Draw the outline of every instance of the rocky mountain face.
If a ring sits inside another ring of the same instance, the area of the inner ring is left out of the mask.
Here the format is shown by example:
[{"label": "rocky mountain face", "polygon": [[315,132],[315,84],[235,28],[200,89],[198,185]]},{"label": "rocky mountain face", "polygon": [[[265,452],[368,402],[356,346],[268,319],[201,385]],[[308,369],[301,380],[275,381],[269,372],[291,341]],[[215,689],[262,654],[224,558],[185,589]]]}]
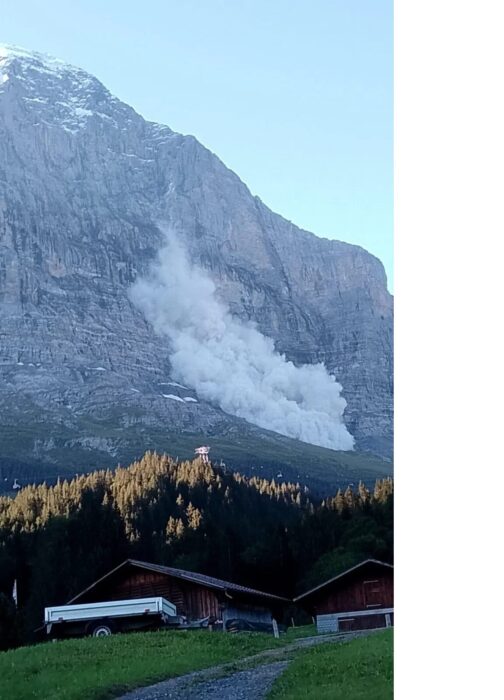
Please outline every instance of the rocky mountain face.
[{"label": "rocky mountain face", "polygon": [[0,49],[0,456],[53,463],[72,454],[93,455],[90,466],[107,456],[123,460],[132,434],[232,436],[239,433],[264,437],[264,432],[198,399],[193,390],[176,385],[170,375],[169,349],[129,300],[128,290],[139,275],[144,274],[164,242],[160,224],[173,228],[184,241],[193,260],[209,271],[222,298],[237,317],[253,321],[295,364],[321,361],[337,376],[348,404],[345,421],[359,449],[390,457],[392,446],[392,301],[381,262],[360,247],[316,237],[269,210],[218,158],[195,139],[146,120],[109,93],[99,81],[83,71],[47,57],[11,49]]}]

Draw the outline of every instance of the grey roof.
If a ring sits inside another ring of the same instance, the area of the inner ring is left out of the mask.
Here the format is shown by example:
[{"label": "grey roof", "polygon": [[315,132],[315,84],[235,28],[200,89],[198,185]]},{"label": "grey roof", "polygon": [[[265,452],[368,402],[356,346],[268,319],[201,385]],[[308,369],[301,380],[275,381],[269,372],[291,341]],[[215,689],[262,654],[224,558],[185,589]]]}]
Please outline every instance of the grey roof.
[{"label": "grey roof", "polygon": [[255,596],[288,603],[288,599],[238,584],[202,574],[170,567],[132,559],[127,559],[74,597],[68,603],[72,603],[107,578],[120,569],[128,565],[145,569],[170,576],[187,581],[200,584],[206,587],[227,592],[232,592],[250,596]]},{"label": "grey roof", "polygon": [[376,564],[392,569],[394,568],[392,564],[380,561],[375,559],[369,558],[350,568],[341,573],[334,577],[311,589],[299,596],[294,599],[294,603],[308,596],[317,591],[338,580],[346,576],[367,564],[371,563]]}]

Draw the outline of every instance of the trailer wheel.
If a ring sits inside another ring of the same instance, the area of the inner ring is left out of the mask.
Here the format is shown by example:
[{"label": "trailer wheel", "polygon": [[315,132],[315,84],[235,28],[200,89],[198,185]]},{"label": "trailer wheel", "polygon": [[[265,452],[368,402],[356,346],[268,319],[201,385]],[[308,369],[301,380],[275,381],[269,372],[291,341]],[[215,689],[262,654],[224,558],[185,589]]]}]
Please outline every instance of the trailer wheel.
[{"label": "trailer wheel", "polygon": [[104,637],[109,636],[113,634],[113,629],[111,624],[100,623],[95,625],[92,629],[91,633],[93,637]]}]

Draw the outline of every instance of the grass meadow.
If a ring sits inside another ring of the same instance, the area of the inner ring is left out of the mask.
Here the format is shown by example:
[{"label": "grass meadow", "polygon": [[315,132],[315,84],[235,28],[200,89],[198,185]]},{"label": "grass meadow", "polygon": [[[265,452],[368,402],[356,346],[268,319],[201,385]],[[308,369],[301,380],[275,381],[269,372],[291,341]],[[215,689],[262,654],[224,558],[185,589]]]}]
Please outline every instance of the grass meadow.
[{"label": "grass meadow", "polygon": [[85,638],[48,642],[0,653],[0,698],[7,700],[103,700],[117,696],[131,689],[200,669],[239,659],[270,648],[283,646],[288,639],[276,640],[270,635],[255,633],[221,634],[204,631],[160,631],[156,632],[127,634],[101,638]]},{"label": "grass meadow", "polygon": [[393,634],[392,629],[365,637],[355,639],[347,643],[337,643],[318,646],[299,654],[290,665],[284,674],[277,679],[268,698],[275,700],[391,700],[393,696]]}]

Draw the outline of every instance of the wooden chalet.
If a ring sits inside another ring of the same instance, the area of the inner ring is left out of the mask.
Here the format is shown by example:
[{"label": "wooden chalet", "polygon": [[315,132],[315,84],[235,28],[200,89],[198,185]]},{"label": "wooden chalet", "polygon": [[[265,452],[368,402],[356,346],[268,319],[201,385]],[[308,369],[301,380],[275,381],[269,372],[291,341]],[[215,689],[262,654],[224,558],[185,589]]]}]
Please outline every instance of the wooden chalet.
[{"label": "wooden chalet", "polygon": [[237,584],[202,574],[136,560],[128,559],[70,600],[68,604],[139,598],[154,596],[161,596],[176,605],[178,615],[185,616],[188,621],[198,620],[209,617],[211,624],[222,621],[225,629],[228,620],[245,620],[251,622],[272,623],[272,619],[279,619],[284,606],[289,603],[287,599]]},{"label": "wooden chalet", "polygon": [[320,633],[379,628],[393,626],[393,565],[373,559],[367,559],[298,597],[293,600],[316,618],[317,630]]}]

